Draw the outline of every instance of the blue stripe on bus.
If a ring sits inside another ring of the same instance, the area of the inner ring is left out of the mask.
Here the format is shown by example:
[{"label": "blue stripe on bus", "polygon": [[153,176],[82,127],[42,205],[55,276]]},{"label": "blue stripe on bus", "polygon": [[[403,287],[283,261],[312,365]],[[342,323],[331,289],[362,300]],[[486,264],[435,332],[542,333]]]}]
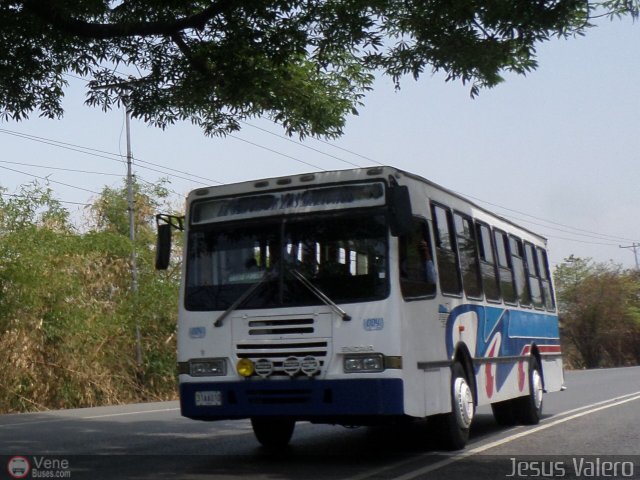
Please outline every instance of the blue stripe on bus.
[{"label": "blue stripe on bus", "polygon": [[502,341],[499,352],[495,352],[494,356],[509,356],[520,355],[524,346],[530,344],[534,340],[538,345],[558,344],[559,334],[557,315],[534,311],[526,311],[471,304],[465,304],[454,308],[449,314],[446,327],[446,338],[447,354],[450,359],[453,355],[455,346],[453,327],[457,318],[461,315],[470,312],[475,312],[477,319],[476,357],[487,357],[489,346],[497,333],[501,334]]},{"label": "blue stripe on bus", "polygon": [[512,310],[508,312],[509,316],[507,333],[508,337],[513,338],[518,337],[534,339],[559,339],[558,316],[526,311]]}]

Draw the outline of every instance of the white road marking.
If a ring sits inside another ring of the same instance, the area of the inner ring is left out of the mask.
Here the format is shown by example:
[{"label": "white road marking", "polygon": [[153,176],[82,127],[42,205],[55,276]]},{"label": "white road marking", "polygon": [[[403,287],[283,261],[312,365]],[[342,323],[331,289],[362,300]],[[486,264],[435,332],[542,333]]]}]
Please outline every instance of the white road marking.
[{"label": "white road marking", "polygon": [[[174,407],[172,408],[158,409],[134,411],[135,412],[127,412],[107,414],[87,416],[74,417],[51,418],[32,421],[27,420],[22,422],[9,423],[5,424],[0,424],[0,428],[16,426],[25,426],[48,423],[64,422],[70,420],[84,420],[133,415],[166,412],[175,411],[179,411],[180,407]],[[42,414],[47,414],[47,412],[39,412]]]},{"label": "white road marking", "polygon": [[132,412],[128,412],[108,414],[80,417],[81,420],[90,419],[107,418],[112,417],[133,415],[154,413],[174,411],[178,411],[181,409],[178,407],[173,407],[175,408],[170,408],[149,410],[145,410]]},{"label": "white road marking", "polygon": [[[549,422],[489,443],[457,453],[448,454],[444,453],[436,454],[447,458],[426,466],[399,476],[391,478],[390,480],[411,480],[456,462],[524,437],[569,421],[603,410],[633,401],[640,400],[640,391],[632,393],[562,412],[553,416]],[[374,471],[370,471],[350,478],[347,480],[363,480],[390,470],[400,468],[404,465],[417,461],[420,457],[416,457]],[[433,452],[423,456],[434,456]]]}]

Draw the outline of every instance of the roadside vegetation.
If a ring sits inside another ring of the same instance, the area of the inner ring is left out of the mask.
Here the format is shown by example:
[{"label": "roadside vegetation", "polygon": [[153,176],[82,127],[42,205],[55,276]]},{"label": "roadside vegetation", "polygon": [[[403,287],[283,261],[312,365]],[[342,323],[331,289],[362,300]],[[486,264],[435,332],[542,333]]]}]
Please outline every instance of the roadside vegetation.
[{"label": "roadside vegetation", "polygon": [[[47,187],[35,183],[24,187],[18,194],[0,196],[0,357],[4,361],[0,373],[0,413],[31,411],[172,399],[176,397],[175,358],[175,332],[179,279],[179,254],[173,255],[175,264],[166,271],[154,271],[155,235],[154,214],[159,211],[169,212],[173,209],[167,203],[167,190],[163,184],[135,186],[136,224],[136,245],[130,242],[125,188],[106,188],[85,210],[81,229]],[[570,257],[556,267],[554,274],[558,299],[565,364],[570,368],[596,368],[640,364],[640,273],[609,263],[596,263],[589,259]],[[131,253],[134,246],[137,255],[138,291],[134,294],[131,288]],[[140,328],[142,357],[139,363],[136,346],[136,327]],[[179,253],[181,240],[177,235],[174,243]]]},{"label": "roadside vegetation", "polygon": [[619,265],[611,263],[598,263],[591,260],[571,256],[555,268],[554,277],[556,286],[565,364],[573,368],[595,368],[640,365],[640,272],[636,270],[625,270]]},{"label": "roadside vegetation", "polygon": [[[135,186],[136,218],[136,250],[139,275],[137,295],[132,295],[130,266],[132,245],[129,239],[125,189],[105,188],[100,196],[86,210],[82,232],[72,225],[69,213],[53,196],[49,189],[37,184],[31,184],[15,195],[0,196],[0,357],[4,361],[0,373],[0,413],[171,399],[175,397],[175,331],[179,272],[174,268],[164,272],[156,272],[153,267],[155,234],[154,215],[158,209],[166,209],[167,192],[163,185]],[[136,353],[136,325],[140,327],[142,359],[139,365]]]}]

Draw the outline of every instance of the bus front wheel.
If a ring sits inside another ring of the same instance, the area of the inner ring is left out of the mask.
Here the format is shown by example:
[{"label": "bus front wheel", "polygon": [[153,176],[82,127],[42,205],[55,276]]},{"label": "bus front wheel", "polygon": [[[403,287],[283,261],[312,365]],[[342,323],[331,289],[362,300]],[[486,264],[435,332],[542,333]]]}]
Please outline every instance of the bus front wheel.
[{"label": "bus front wheel", "polygon": [[286,418],[276,417],[256,417],[251,419],[252,427],[256,438],[264,447],[272,449],[284,448],[288,445],[293,433],[295,426],[295,420]]},{"label": "bus front wheel", "polygon": [[452,412],[438,416],[442,446],[448,450],[458,450],[464,448],[468,440],[471,425],[475,412],[475,407],[472,388],[468,380],[464,369],[460,363],[456,362],[452,367],[451,388],[451,392]]}]

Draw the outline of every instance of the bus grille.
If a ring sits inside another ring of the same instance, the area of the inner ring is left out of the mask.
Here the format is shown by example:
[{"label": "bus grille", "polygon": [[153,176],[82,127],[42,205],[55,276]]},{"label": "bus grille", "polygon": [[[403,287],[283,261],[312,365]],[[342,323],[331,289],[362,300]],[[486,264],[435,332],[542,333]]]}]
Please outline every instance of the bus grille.
[{"label": "bus grille", "polygon": [[273,335],[292,335],[311,334],[315,333],[314,322],[314,318],[281,318],[277,319],[270,319],[250,320],[248,323],[248,334],[252,336]]},{"label": "bus grille", "polygon": [[302,361],[304,358],[313,357],[317,360],[320,366],[319,373],[323,371],[326,361],[328,350],[328,341],[274,341],[267,343],[241,343],[237,345],[236,350],[238,358],[246,358],[255,361],[262,359],[269,360],[273,366],[273,372],[268,376],[290,376],[285,372],[284,365],[284,361],[293,357]]}]

